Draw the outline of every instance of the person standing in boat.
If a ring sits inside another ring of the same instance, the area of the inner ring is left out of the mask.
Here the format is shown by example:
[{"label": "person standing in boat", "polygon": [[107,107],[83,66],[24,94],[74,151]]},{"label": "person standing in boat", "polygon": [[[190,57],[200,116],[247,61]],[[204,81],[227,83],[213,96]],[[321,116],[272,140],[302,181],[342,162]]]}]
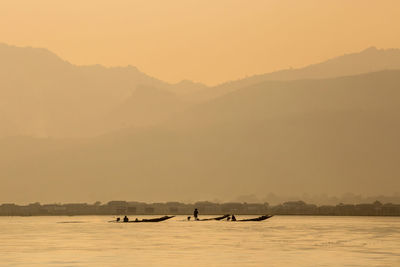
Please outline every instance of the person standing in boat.
[{"label": "person standing in boat", "polygon": [[129,218],[125,215],[125,217],[123,219],[124,222],[129,222]]},{"label": "person standing in boat", "polygon": [[194,218],[195,220],[199,220],[198,217],[198,213],[199,213],[197,208],[195,208],[194,213]]}]

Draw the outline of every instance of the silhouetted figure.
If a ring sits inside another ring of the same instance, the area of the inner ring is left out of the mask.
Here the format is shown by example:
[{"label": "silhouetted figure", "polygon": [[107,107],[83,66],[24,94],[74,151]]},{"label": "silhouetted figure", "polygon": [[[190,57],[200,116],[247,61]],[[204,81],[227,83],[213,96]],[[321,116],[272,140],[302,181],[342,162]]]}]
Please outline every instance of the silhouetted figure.
[{"label": "silhouetted figure", "polygon": [[123,219],[124,222],[129,222],[129,218],[125,215],[125,217]]},{"label": "silhouetted figure", "polygon": [[199,213],[197,208],[195,208],[194,213],[194,218],[195,220],[199,220],[198,217],[198,213]]},{"label": "silhouetted figure", "polygon": [[191,218],[191,216],[188,216],[187,219],[189,222]]},{"label": "silhouetted figure", "polygon": [[231,217],[231,221],[236,221],[236,218],[233,214]]},{"label": "silhouetted figure", "polygon": [[118,223],[120,221],[120,217],[117,217],[116,220]]}]

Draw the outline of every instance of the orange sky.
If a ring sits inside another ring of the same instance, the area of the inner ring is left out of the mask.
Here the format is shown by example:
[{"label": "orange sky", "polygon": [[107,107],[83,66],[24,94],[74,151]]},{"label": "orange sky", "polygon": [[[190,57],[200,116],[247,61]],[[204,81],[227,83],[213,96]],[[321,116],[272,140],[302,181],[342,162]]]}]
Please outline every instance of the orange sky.
[{"label": "orange sky", "polygon": [[298,67],[323,60],[331,57],[364,49],[370,46],[381,48],[400,48],[400,0],[111,0],[0,0],[0,42],[21,46],[45,47],[74,64],[133,65],[148,74],[169,82],[177,82],[182,79],[189,79],[206,83],[211,85],[249,75],[268,72],[289,67]]}]

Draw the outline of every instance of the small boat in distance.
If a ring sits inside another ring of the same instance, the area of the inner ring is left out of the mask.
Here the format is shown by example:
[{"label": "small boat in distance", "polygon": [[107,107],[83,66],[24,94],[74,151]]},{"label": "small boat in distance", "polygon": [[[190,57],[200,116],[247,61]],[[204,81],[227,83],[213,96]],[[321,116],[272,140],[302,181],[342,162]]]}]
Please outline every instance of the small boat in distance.
[{"label": "small boat in distance", "polygon": [[108,222],[123,223],[132,223],[149,222],[159,222],[171,219],[172,218],[176,216],[163,216],[163,217],[147,219],[142,219],[140,220],[136,218],[135,220],[130,220],[128,221],[118,220],[119,219],[111,221]]},{"label": "small boat in distance", "polygon": [[268,219],[274,216],[272,215],[265,215],[255,218],[246,219],[236,220],[237,222],[241,222],[256,221],[263,221]]},{"label": "small boat in distance", "polygon": [[[274,216],[272,215],[265,215],[254,218],[244,219],[237,220],[234,216],[234,215],[227,214],[219,217],[208,218],[195,220],[192,221],[215,221],[213,220],[220,221],[230,221],[234,222],[236,221],[241,222],[260,221],[264,221]],[[189,221],[191,221],[191,217],[187,217],[188,222]]]},{"label": "small boat in distance", "polygon": [[[231,215],[227,214],[225,215],[217,217],[209,218],[194,220],[197,221],[210,221],[214,220],[219,221],[227,218]],[[188,220],[190,220],[189,218],[191,217],[188,217]]]}]

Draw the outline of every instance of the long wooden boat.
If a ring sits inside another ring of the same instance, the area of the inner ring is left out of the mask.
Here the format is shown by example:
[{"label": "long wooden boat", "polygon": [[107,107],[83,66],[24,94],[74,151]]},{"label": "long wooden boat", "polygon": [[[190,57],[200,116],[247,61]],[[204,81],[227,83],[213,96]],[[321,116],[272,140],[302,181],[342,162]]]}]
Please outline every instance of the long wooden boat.
[{"label": "long wooden boat", "polygon": [[137,220],[132,220],[125,222],[123,220],[117,221],[112,221],[110,222],[123,223],[133,223],[150,222],[159,222],[171,219],[172,218],[176,216],[163,216],[163,217],[147,219],[140,219],[142,220],[135,219]]},{"label": "long wooden boat", "polygon": [[215,220],[219,221],[227,218],[231,215],[227,214],[222,216],[211,218],[199,219],[196,221],[208,221]]},{"label": "long wooden boat", "polygon": [[274,216],[272,215],[265,215],[255,218],[246,219],[236,220],[237,222],[241,222],[256,221],[263,221],[268,219]]}]

